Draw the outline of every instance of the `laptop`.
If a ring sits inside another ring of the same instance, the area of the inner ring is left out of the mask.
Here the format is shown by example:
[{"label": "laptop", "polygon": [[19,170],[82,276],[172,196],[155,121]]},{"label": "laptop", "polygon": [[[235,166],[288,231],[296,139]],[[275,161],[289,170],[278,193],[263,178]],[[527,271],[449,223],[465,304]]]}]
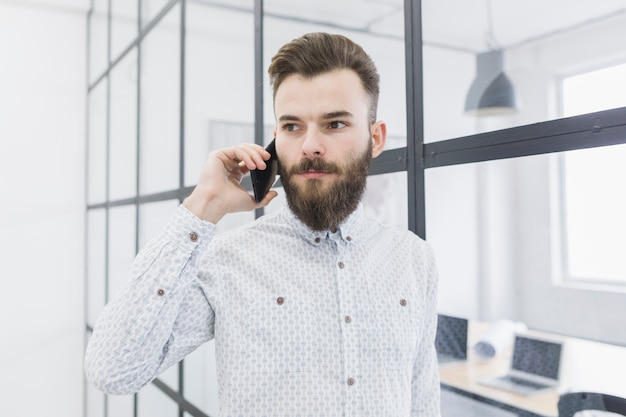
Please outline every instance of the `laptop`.
[{"label": "laptop", "polygon": [[438,323],[435,343],[439,365],[445,365],[458,363],[466,361],[467,357],[468,320],[464,318],[438,314]]},{"label": "laptop", "polygon": [[545,340],[527,336],[516,335],[514,340],[513,355],[510,369],[506,375],[479,380],[479,383],[523,395],[530,395],[559,387],[559,373],[562,350],[562,344],[558,342]]}]

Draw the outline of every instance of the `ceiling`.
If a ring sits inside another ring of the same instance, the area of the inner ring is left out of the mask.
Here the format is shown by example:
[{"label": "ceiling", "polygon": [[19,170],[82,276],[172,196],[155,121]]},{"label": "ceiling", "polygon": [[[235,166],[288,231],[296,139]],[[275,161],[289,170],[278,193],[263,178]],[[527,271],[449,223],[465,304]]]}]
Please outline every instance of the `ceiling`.
[{"label": "ceiling", "polygon": [[578,28],[585,25],[596,24],[626,13],[626,0],[604,0],[598,1],[576,0],[423,0],[424,27],[424,41],[466,48],[476,52],[489,49],[489,9],[491,9],[492,32],[496,42],[505,49],[515,47],[539,38],[543,38]]},{"label": "ceiling", "polygon": [[[451,48],[476,52],[487,50],[495,44],[505,48],[518,46],[538,38],[542,38],[590,24],[594,24],[621,15],[626,15],[626,0],[604,0],[598,1],[576,0],[422,0],[422,9],[424,42]],[[332,25],[373,32],[388,36],[403,37],[403,22],[404,0],[315,0],[264,0],[265,11],[270,15],[289,16],[302,20],[326,22]],[[249,0],[234,0],[239,2],[249,4]],[[490,38],[490,20],[492,29]]]},{"label": "ceiling", "polygon": [[46,7],[70,11],[87,11],[91,5],[91,0],[0,0],[0,4],[14,4],[29,7]]},{"label": "ceiling", "polygon": [[[497,45],[507,49],[586,25],[595,24],[626,14],[626,0],[422,0],[423,38],[425,43],[471,52],[483,51]],[[402,38],[404,29],[403,20],[404,0],[264,0],[265,13],[270,17],[325,24],[336,28],[371,32],[386,36]],[[75,10],[88,10],[92,0],[0,0],[0,3],[49,6]],[[248,9],[253,8],[254,0],[187,0],[196,2]],[[162,7],[168,0],[147,0],[156,7]]]}]

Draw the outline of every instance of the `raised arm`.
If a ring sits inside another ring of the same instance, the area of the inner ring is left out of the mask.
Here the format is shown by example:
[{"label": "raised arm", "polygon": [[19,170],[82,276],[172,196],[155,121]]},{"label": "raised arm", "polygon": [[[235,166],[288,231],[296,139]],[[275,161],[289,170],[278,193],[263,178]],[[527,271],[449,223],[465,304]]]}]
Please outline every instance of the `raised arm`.
[{"label": "raised arm", "polygon": [[136,392],[160,373],[183,358],[201,344],[213,337],[214,312],[196,278],[198,274],[196,260],[206,249],[215,232],[215,225],[226,213],[249,210],[267,205],[276,195],[275,191],[270,192],[259,204],[240,184],[242,177],[252,168],[264,169],[269,154],[260,146],[247,144],[210,153],[203,167],[198,184],[192,193],[178,209],[162,234],[143,248],[134,260],[128,281],[107,305],[98,318],[85,355],[85,372],[87,377],[99,389],[111,394],[127,394]]}]

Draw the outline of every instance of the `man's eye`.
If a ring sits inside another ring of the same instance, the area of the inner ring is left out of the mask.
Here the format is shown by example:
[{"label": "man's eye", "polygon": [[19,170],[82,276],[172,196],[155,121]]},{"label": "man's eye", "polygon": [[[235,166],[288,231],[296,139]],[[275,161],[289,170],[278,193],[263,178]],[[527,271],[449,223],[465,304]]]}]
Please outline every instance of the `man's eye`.
[{"label": "man's eye", "polygon": [[289,132],[292,132],[298,130],[298,126],[297,125],[292,123],[288,123],[288,124],[283,125],[283,129]]},{"label": "man's eye", "polygon": [[343,122],[339,121],[333,121],[329,123],[329,127],[332,129],[339,129],[347,126],[347,124]]}]

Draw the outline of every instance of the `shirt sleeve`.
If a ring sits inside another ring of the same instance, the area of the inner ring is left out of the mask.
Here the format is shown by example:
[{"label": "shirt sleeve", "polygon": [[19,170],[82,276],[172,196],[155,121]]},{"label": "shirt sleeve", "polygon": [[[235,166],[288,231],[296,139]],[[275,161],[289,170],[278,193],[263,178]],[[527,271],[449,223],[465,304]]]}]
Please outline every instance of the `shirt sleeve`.
[{"label": "shirt sleeve", "polygon": [[412,417],[440,417],[440,385],[439,372],[435,344],[437,321],[437,303],[438,277],[434,254],[430,245],[425,242],[425,259],[422,263],[423,267],[423,278],[425,282],[425,316],[423,330],[421,334],[420,347],[421,351],[414,365],[412,387]]},{"label": "shirt sleeve", "polygon": [[159,374],[212,337],[214,333],[214,313],[196,279],[197,273],[196,261],[215,235],[215,225],[202,221],[181,205],[171,219],[163,233],[143,248],[134,260],[128,281],[105,307],[96,322],[85,355],[85,375],[99,389],[109,394],[128,394],[136,392]]}]

